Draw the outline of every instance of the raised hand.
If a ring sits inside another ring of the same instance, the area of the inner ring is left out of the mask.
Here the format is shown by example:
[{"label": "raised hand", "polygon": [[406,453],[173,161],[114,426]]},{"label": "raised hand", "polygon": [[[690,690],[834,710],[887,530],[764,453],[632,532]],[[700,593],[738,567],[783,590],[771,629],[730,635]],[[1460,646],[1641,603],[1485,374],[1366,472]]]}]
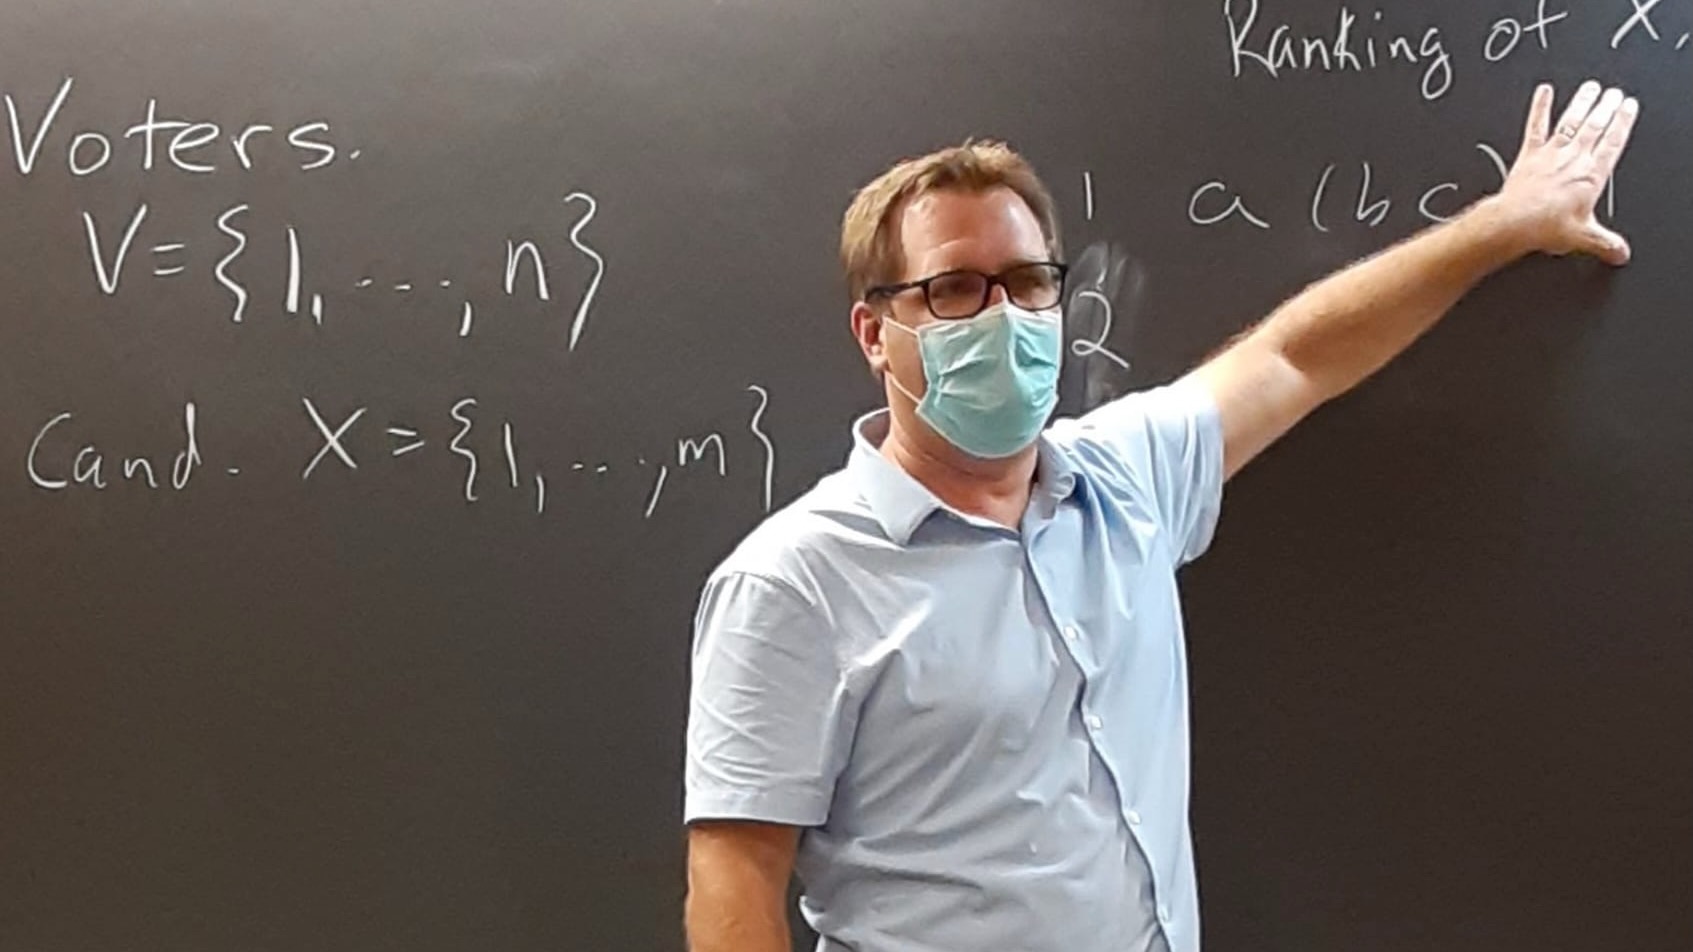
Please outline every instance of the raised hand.
[{"label": "raised hand", "polygon": [[1579,87],[1555,127],[1551,123],[1554,95],[1551,85],[1539,85],[1533,97],[1521,147],[1498,197],[1528,249],[1556,255],[1589,253],[1615,266],[1629,261],[1630,247],[1623,237],[1599,223],[1594,208],[1625,149],[1640,111],[1638,101],[1618,88],[1602,89],[1599,83],[1590,80]]}]

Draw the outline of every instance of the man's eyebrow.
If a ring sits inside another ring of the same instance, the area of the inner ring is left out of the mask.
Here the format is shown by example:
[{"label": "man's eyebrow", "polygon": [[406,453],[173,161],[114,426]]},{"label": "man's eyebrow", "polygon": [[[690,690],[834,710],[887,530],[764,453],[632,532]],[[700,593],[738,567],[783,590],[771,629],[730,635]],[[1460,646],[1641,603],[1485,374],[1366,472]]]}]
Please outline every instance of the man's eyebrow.
[{"label": "man's eyebrow", "polygon": [[998,273],[1029,265],[1050,263],[1052,259],[1048,256],[1044,255],[1037,257],[1020,257],[1014,258],[1005,263],[998,269]]},{"label": "man's eyebrow", "polygon": [[938,266],[914,277],[910,280],[921,280],[943,274],[962,271],[973,271],[990,275],[1026,265],[1048,263],[1052,261],[1051,257],[1044,255],[1036,257],[1018,256],[1006,260],[996,269],[985,269],[956,264],[950,265]]}]

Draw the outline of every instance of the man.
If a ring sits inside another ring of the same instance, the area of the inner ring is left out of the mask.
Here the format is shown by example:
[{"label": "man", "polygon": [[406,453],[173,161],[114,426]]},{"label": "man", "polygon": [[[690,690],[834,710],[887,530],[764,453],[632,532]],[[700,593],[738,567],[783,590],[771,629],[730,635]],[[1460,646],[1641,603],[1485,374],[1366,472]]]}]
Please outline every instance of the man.
[{"label": "man", "polygon": [[854,335],[886,392],[887,407],[858,420],[848,464],[757,528],[708,579],[697,616],[685,783],[689,845],[687,927],[693,952],[771,952],[789,947],[784,902],[791,871],[804,885],[801,908],[826,950],[896,951],[1195,952],[1201,942],[1189,824],[1187,683],[1175,571],[1208,547],[1224,481],[1320,404],[1347,391],[1409,345],[1484,276],[1529,253],[1590,253],[1619,266],[1630,256],[1625,241],[1596,222],[1593,211],[1640,111],[1634,99],[1587,82],[1552,126],[1552,89],[1535,91],[1521,149],[1501,190],[1449,221],[1310,287],[1183,379],[1050,426],[1062,346],[1060,246],[1050,196],[1023,160],[1000,145],[966,145],[900,164],[858,193],[841,236]]}]

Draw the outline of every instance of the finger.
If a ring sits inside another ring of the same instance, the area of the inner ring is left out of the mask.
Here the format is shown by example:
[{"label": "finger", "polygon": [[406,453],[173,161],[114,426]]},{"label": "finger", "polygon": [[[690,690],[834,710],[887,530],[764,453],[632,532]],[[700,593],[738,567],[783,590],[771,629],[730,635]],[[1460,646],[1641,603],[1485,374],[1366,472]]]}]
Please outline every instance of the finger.
[{"label": "finger", "polygon": [[1625,98],[1621,89],[1613,87],[1605,91],[1582,125],[1576,141],[1584,148],[1591,149],[1597,144],[1612,121]]},{"label": "finger", "polygon": [[1593,220],[1587,227],[1583,240],[1582,250],[1613,266],[1625,265],[1631,257],[1631,249],[1628,243],[1622,236]]},{"label": "finger", "polygon": [[1595,160],[1607,178],[1619,162],[1629,140],[1639,114],[1639,101],[1629,96],[1621,104],[1594,151]]},{"label": "finger", "polygon": [[1545,143],[1550,134],[1551,113],[1555,97],[1554,89],[1550,84],[1542,83],[1537,85],[1531,101],[1524,132],[1522,149],[1526,150]]},{"label": "finger", "polygon": [[1579,87],[1559,120],[1554,133],[1557,142],[1564,144],[1574,140],[1587,116],[1599,98],[1602,89],[1596,81],[1588,80]]}]

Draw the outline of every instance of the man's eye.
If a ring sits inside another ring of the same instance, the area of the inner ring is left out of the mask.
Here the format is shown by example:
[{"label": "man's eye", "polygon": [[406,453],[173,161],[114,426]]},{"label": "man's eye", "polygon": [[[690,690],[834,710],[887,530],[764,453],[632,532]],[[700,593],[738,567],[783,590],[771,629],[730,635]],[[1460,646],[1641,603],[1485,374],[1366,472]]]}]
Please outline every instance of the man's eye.
[{"label": "man's eye", "polygon": [[930,295],[951,299],[972,297],[980,294],[981,281],[973,276],[963,275],[951,275],[936,281],[930,285]]}]

